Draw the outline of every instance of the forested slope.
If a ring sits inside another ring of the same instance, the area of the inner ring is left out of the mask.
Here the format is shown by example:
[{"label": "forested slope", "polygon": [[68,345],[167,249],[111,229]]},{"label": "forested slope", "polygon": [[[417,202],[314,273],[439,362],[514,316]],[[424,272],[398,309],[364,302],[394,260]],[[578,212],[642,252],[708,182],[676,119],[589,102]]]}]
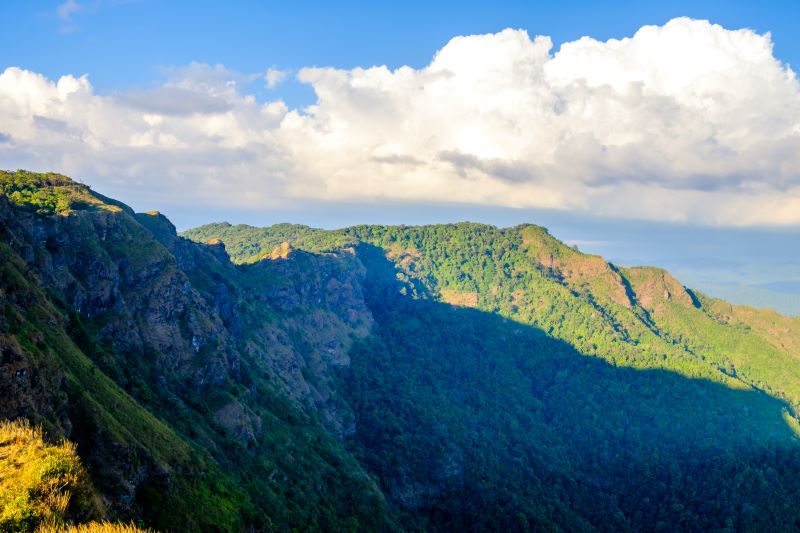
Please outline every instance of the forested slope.
[{"label": "forested slope", "polygon": [[427,526],[492,528],[521,526],[619,529],[673,528],[677,522],[688,528],[795,527],[796,516],[785,507],[796,493],[796,413],[800,368],[796,341],[800,322],[772,312],[732,306],[688,289],[658,268],[621,268],[563,245],[537,225],[503,229],[467,223],[418,227],[364,226],[329,232],[285,224],[266,229],[215,224],[187,232],[192,239],[221,238],[238,262],[251,262],[288,237],[288,245],[319,252],[354,245],[368,272],[366,295],[377,324],[374,334],[355,346],[352,367],[341,371],[348,402],[355,407],[357,434],[349,441],[355,453],[377,473],[391,499]]},{"label": "forested slope", "polygon": [[[360,226],[331,232],[287,224],[264,228],[212,224],[180,235],[159,212],[139,213],[63,176],[19,171],[0,174],[0,418],[40,424],[46,442],[73,441],[88,475],[86,491],[98,500],[68,520],[133,519],[169,531],[592,530],[788,530],[800,528],[800,428],[796,416],[800,394],[800,321],[767,311],[732,306],[687,289],[662,269],[620,267],[563,245],[541,227],[528,225],[504,229],[470,223],[415,227]],[[35,520],[15,529],[33,529]]]}]

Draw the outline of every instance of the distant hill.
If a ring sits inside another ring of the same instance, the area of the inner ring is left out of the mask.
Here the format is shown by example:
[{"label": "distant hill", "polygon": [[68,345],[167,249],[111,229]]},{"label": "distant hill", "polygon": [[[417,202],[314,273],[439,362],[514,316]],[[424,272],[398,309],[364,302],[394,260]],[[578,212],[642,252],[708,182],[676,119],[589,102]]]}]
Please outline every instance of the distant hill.
[{"label": "distant hill", "polygon": [[800,528],[800,422],[800,319],[726,303],[686,288],[666,271],[653,267],[623,268],[564,245],[538,225],[502,228],[470,223],[428,226],[360,226],[332,231],[285,224],[264,228],[213,223],[178,235],[170,222],[157,212],[139,213],[61,175],[0,172],[0,417],[41,425],[44,439],[73,441],[88,474],[88,493],[101,495],[103,519],[140,520],[146,525],[169,531],[393,531],[547,530],[594,531],[795,530]]}]

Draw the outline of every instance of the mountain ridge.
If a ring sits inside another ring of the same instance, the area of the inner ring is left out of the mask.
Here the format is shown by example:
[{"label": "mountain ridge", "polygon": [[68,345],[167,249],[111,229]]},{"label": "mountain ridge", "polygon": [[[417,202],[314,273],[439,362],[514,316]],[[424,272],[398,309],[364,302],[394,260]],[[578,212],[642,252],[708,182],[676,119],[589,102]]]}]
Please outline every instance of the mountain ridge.
[{"label": "mountain ridge", "polygon": [[[637,307],[641,323],[650,328],[650,313],[666,313],[672,299],[677,299],[682,307],[705,308],[704,318],[739,323],[755,329],[769,337],[769,331],[781,330],[790,335],[777,343],[785,352],[787,342],[795,349],[800,333],[800,318],[783,316],[773,310],[733,305],[685,287],[665,270],[654,266],[620,267],[603,260],[601,256],[581,253],[553,238],[545,228],[531,224],[524,224],[508,228],[499,228],[489,225],[466,222],[462,223],[421,226],[397,226],[404,231],[434,232],[441,228],[478,228],[497,233],[520,232],[521,244],[532,256],[538,268],[559,279],[563,286],[574,292],[583,291],[593,299],[600,298],[629,309]],[[234,261],[244,263],[252,261],[278,240],[288,237],[294,238],[292,246],[320,251],[342,243],[360,231],[368,232],[385,226],[357,226],[340,230],[322,230],[300,225],[279,224],[268,228],[255,228],[251,226],[222,223],[206,225],[181,233],[189,238],[202,239],[208,234],[224,242]],[[395,242],[387,245],[390,256],[402,259],[403,252]],[[266,231],[272,238],[263,243],[257,241]],[[247,239],[242,238],[242,233],[249,234]],[[635,307],[631,298],[638,299]],[[777,344],[773,337],[771,344]]]},{"label": "mountain ridge", "polygon": [[260,228],[214,224],[178,234],[169,220],[158,212],[139,213],[61,175],[0,172],[0,318],[0,416],[41,424],[50,439],[71,438],[111,518],[136,519],[165,530],[469,530],[536,529],[603,530],[790,529],[800,526],[800,514],[788,505],[800,491],[800,422],[800,320],[728,304],[687,289],[661,269],[619,267],[561,243],[537,225],[498,228],[473,223],[427,226],[358,226],[330,231],[289,224]]}]

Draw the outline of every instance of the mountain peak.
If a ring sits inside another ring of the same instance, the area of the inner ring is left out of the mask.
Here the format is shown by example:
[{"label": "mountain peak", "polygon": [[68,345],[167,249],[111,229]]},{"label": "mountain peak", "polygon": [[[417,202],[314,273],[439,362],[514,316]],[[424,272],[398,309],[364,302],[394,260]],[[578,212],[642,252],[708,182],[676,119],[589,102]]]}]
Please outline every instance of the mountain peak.
[{"label": "mountain peak", "polygon": [[41,214],[56,214],[64,216],[74,211],[101,210],[112,212],[118,212],[124,210],[132,213],[129,207],[93,192],[89,186],[75,181],[68,177],[57,173],[36,173],[23,170],[11,171],[0,171],[0,195],[4,196],[13,204]]}]

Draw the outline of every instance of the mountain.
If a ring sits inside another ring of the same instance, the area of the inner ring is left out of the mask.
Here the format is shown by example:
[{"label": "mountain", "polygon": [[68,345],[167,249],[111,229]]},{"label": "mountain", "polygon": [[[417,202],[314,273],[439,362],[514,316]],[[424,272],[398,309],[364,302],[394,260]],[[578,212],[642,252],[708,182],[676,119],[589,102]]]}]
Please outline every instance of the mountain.
[{"label": "mountain", "polygon": [[[17,172],[3,174],[0,200],[2,316],[0,324],[0,416],[7,419],[24,418],[42,426],[51,438],[67,437],[75,442],[95,484],[108,503],[110,518],[139,518],[166,531],[315,528],[324,523],[343,529],[353,522],[374,530],[391,528],[380,489],[323,423],[334,426],[335,404],[327,408],[329,368],[341,363],[352,336],[367,331],[368,311],[339,290],[326,301],[326,283],[333,279],[355,286],[360,270],[347,267],[348,258],[306,256],[287,264],[266,264],[245,273],[231,265],[221,245],[197,245],[177,237],[171,224],[157,213],[139,214],[64,177]],[[304,291],[295,298],[280,297],[286,285]],[[251,299],[251,284],[257,285],[263,301]],[[331,324],[325,331],[317,331],[317,323]]]},{"label": "mountain", "polygon": [[414,227],[359,226],[333,231],[283,224],[266,228],[211,224],[178,235],[170,222],[157,212],[139,213],[59,174],[0,173],[0,417],[41,425],[47,440],[72,440],[102,503],[96,512],[106,519],[137,520],[168,531],[320,530],[337,531],[565,530],[579,531],[800,529],[800,422],[800,319],[729,304],[691,290],[660,268],[623,268],[564,245],[538,225],[503,228],[468,223]]}]

